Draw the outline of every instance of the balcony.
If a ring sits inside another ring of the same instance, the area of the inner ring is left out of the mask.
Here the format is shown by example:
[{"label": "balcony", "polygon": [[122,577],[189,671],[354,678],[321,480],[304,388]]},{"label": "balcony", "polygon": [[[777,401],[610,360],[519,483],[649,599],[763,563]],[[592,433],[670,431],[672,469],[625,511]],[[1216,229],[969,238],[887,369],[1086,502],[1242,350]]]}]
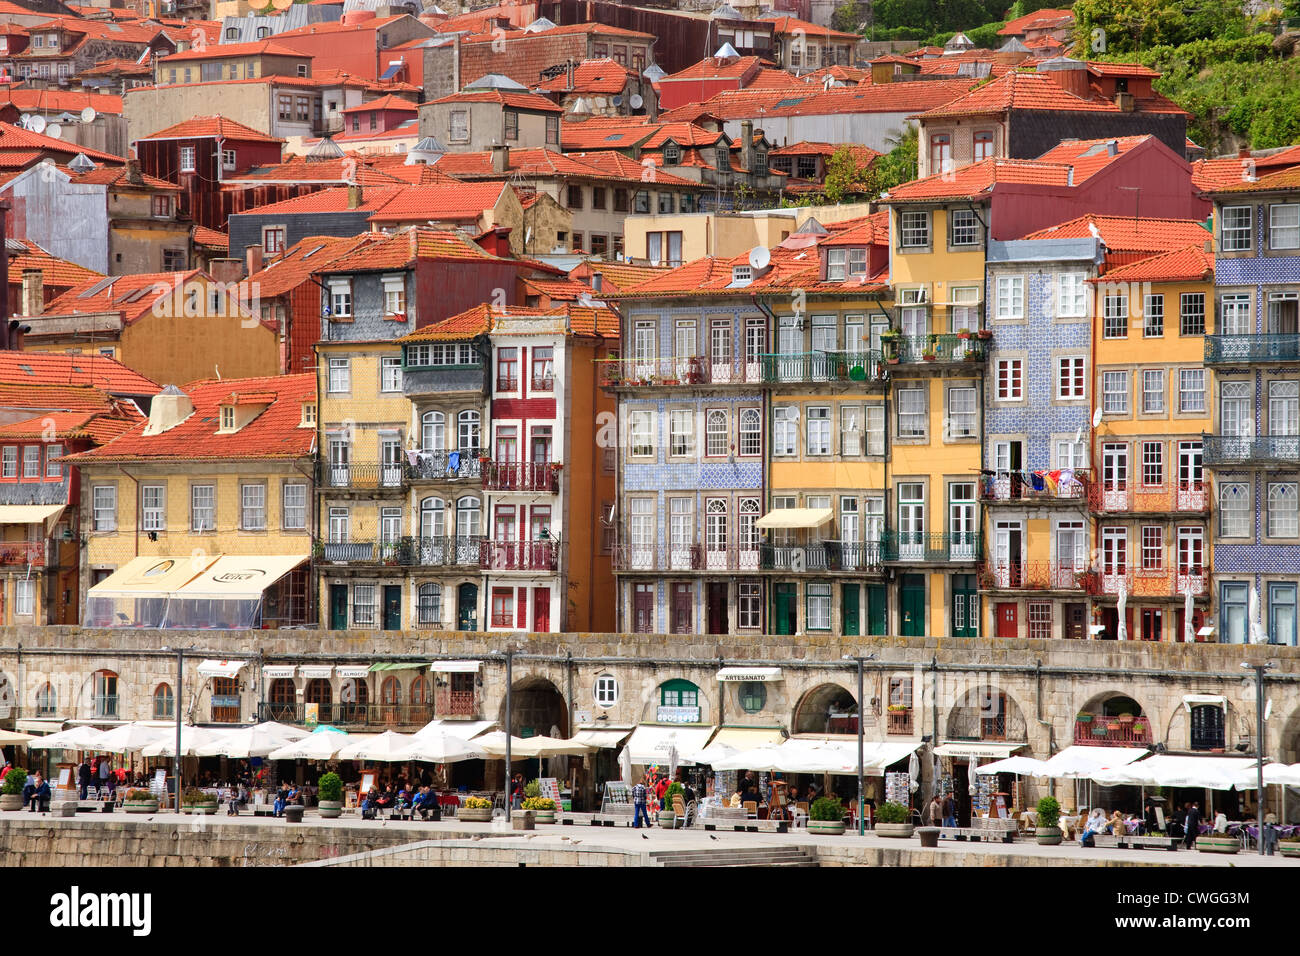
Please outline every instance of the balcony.
[{"label": "balcony", "polygon": [[[368,727],[411,730],[421,728],[436,716],[448,716],[432,704],[368,703],[341,703],[317,704],[317,724],[339,726]],[[301,725],[306,723],[307,704],[301,702],[291,703],[261,702],[258,706],[259,720]]]},{"label": "balcony", "polygon": [[460,451],[420,451],[416,453],[413,461],[409,458],[403,465],[404,475],[408,481],[417,480],[453,481],[463,479],[476,479],[481,477],[480,451],[477,447]]},{"label": "balcony", "polygon": [[882,558],[882,545],[878,542],[861,543],[826,540],[803,544],[785,545],[777,543],[764,543],[761,547],[761,567],[765,570],[800,572],[867,571],[879,570]]},{"label": "balcony", "polygon": [[1091,720],[1085,721],[1076,720],[1074,731],[1074,744],[1079,745],[1121,747],[1145,747],[1153,743],[1149,721],[1142,717],[1117,718],[1094,715]]},{"label": "balcony", "polygon": [[1041,487],[1036,487],[1032,472],[1028,478],[1025,472],[1000,471],[982,478],[979,488],[980,498],[987,502],[1022,502],[1029,501],[1045,504],[1080,504],[1087,494],[1092,480],[1092,472],[1088,468],[1072,471],[1073,480],[1061,480],[1054,483],[1045,475],[1041,480]]},{"label": "balcony", "polygon": [[757,571],[760,565],[760,553],[758,547],[707,548],[702,545],[626,545],[618,545],[613,552],[613,570],[627,572],[652,571]]},{"label": "balcony", "polygon": [[1082,575],[1082,586],[1087,593],[1094,595],[1118,596],[1122,588],[1128,597],[1159,597],[1184,598],[1189,590],[1194,597],[1206,595],[1209,572],[1203,569],[1176,571],[1172,569],[1130,569],[1126,571],[1090,571]]},{"label": "balcony", "polygon": [[974,335],[963,336],[955,333],[931,333],[917,336],[897,335],[882,338],[886,364],[928,364],[949,365],[953,363],[982,363],[987,357],[987,342]]},{"label": "balcony", "polygon": [[987,590],[1021,590],[1030,591],[1063,590],[1083,590],[1086,568],[1078,568],[1073,563],[1041,562],[988,562],[980,572],[980,588]]},{"label": "balcony", "polygon": [[558,547],[554,541],[521,542],[517,541],[484,541],[480,543],[479,560],[480,569],[491,570],[554,571],[558,569]]},{"label": "balcony", "polygon": [[1255,436],[1203,435],[1203,461],[1207,466],[1237,463],[1259,463],[1263,464],[1280,463],[1293,464],[1300,459],[1300,436]]},{"label": "balcony", "polygon": [[886,729],[888,734],[909,735],[913,733],[913,710],[909,707],[898,710],[893,709],[895,705],[891,705],[887,713],[887,725]]},{"label": "balcony", "polygon": [[436,710],[438,717],[478,718],[479,714],[479,709],[474,691],[454,690],[447,688],[440,688],[435,692]]},{"label": "balcony", "polygon": [[728,360],[712,363],[708,356],[636,358],[597,360],[599,382],[604,387],[636,387],[713,385],[762,382],[764,366],[761,356],[751,361]]},{"label": "balcony", "polygon": [[931,563],[971,562],[978,560],[980,553],[981,536],[978,532],[942,533],[885,531],[881,542],[882,558],[885,562],[908,562]]},{"label": "balcony", "polygon": [[403,537],[391,540],[328,542],[318,544],[318,557],[323,561],[336,564],[375,564],[397,566],[477,566],[480,558],[480,546],[484,539],[480,536],[464,537]]},{"label": "balcony", "polygon": [[119,719],[119,695],[94,695],[93,700],[93,714],[95,719]]},{"label": "balcony", "polygon": [[883,353],[876,351],[858,352],[816,351],[799,353],[774,353],[762,355],[762,376],[766,384],[839,383],[854,382],[883,384]]},{"label": "balcony", "polygon": [[560,463],[510,462],[485,461],[481,463],[482,486],[485,490],[557,492],[560,468]]},{"label": "balcony", "polygon": [[1292,361],[1300,359],[1300,337],[1293,334],[1249,334],[1245,335],[1209,335],[1205,336],[1204,361],[1208,364],[1226,364],[1259,362]]},{"label": "balcony", "polygon": [[1093,484],[1088,488],[1089,506],[1093,512],[1104,513],[1205,513],[1209,506],[1209,490],[1203,482],[1173,482],[1156,485],[1147,485],[1132,483],[1103,482]]},{"label": "balcony", "polygon": [[30,565],[36,567],[43,567],[46,562],[46,547],[44,542],[0,542],[0,566],[15,566],[22,567]]},{"label": "balcony", "polygon": [[321,466],[324,484],[330,488],[357,491],[369,491],[389,489],[398,489],[402,488],[404,473],[403,464],[397,462],[385,464],[329,463],[322,462]]},{"label": "balcony", "polygon": [[962,707],[954,710],[948,721],[947,738],[954,740],[977,741],[1024,741],[1027,735],[1023,716],[1018,713],[1011,714],[995,709],[990,700],[990,706],[980,707]]}]

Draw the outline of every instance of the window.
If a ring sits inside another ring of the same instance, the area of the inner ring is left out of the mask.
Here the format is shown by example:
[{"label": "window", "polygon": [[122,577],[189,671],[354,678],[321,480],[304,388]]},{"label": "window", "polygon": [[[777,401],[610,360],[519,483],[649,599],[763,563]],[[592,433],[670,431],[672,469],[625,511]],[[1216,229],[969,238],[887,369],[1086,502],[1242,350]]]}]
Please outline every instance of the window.
[{"label": "window", "polygon": [[1183,293],[1180,297],[1180,334],[1184,336],[1199,336],[1205,334],[1205,293]]},{"label": "window", "polygon": [[222,405],[220,408],[220,431],[230,431],[235,430],[235,409],[233,405]]},{"label": "window", "polygon": [[1143,301],[1143,336],[1149,338],[1163,337],[1164,329],[1164,294],[1146,294]]},{"label": "window", "polygon": [[97,532],[108,532],[115,531],[117,527],[116,520],[117,489],[115,485],[100,485],[93,487],[92,493],[93,513],[93,530]]},{"label": "window", "polygon": [[350,358],[329,358],[328,386],[329,393],[345,393],[350,392]]},{"label": "window", "polygon": [[1149,487],[1159,487],[1163,485],[1164,470],[1163,465],[1163,443],[1155,441],[1142,442],[1142,451],[1143,485]]},{"label": "window", "polygon": [[737,623],[739,628],[757,628],[761,626],[761,585],[756,582],[739,582],[738,587],[738,616]]},{"label": "window", "polygon": [[384,300],[384,314],[390,316],[404,316],[407,310],[405,280],[403,275],[396,276],[383,276],[382,281]]},{"label": "window", "polygon": [[31,578],[16,578],[15,583],[15,604],[14,613],[19,616],[31,616],[34,612],[35,580]]},{"label": "window", "polygon": [[1224,294],[1220,301],[1220,312],[1219,333],[1223,335],[1246,335],[1253,331],[1251,322],[1250,295],[1242,293]]},{"label": "window", "polygon": [[1253,419],[1251,413],[1251,386],[1249,382],[1235,381],[1222,382],[1220,390],[1220,431],[1224,436],[1241,437],[1253,437]]},{"label": "window", "polygon": [[729,429],[726,410],[712,409],[706,412],[706,455],[712,457],[725,456],[728,452]]},{"label": "window", "polygon": [[31,445],[23,447],[23,478],[41,478],[41,464],[40,460],[41,450],[39,445]]},{"label": "window", "polygon": [[425,452],[441,452],[446,450],[446,422],[444,412],[430,411],[423,414],[421,421],[421,449]]},{"label": "window", "polygon": [[1127,414],[1129,410],[1129,373],[1125,370],[1118,371],[1107,371],[1103,373],[1103,411],[1107,414]]},{"label": "window", "polygon": [[452,110],[449,115],[449,137],[454,142],[464,142],[469,140],[469,113],[465,110]]},{"label": "window", "polygon": [[761,711],[765,705],[767,696],[765,682],[741,682],[737,688],[738,699],[742,710],[746,713],[752,714]]},{"label": "window", "polygon": [[1105,295],[1103,299],[1103,338],[1127,338],[1128,326],[1128,314],[1127,293],[1122,292]]},{"label": "window", "polygon": [[519,115],[517,111],[508,109],[504,111],[504,136],[507,141],[517,141],[519,136]]},{"label": "window", "polygon": [[262,242],[264,251],[268,256],[282,253],[285,248],[285,227],[264,227],[262,231]]},{"label": "window", "polygon": [[1016,319],[1023,318],[1024,280],[1023,276],[999,276],[996,280],[996,319]]},{"label": "window", "polygon": [[546,126],[545,136],[547,145],[560,146],[559,133],[560,121],[558,116],[552,115],[548,115],[545,120]]},{"label": "window", "polygon": [[1179,369],[1179,413],[1202,413],[1206,412],[1205,389],[1205,370],[1201,368]]},{"label": "window", "polygon": [[352,610],[353,626],[360,627],[373,627],[376,623],[375,594],[376,590],[375,585],[367,584],[355,584],[352,590]]},{"label": "window", "polygon": [[1056,442],[1055,451],[1055,464],[1058,469],[1078,469],[1087,467],[1086,445],[1083,441],[1063,440]]},{"label": "window", "polygon": [[535,391],[552,391],[554,387],[554,376],[553,347],[547,346],[537,346],[532,349],[532,386]]},{"label": "window", "polygon": [[54,716],[57,710],[57,694],[51,684],[46,681],[38,690],[36,694],[36,717]]},{"label": "window", "polygon": [[827,249],[827,268],[826,277],[828,281],[840,281],[845,279],[847,274],[847,254],[845,249]]},{"label": "window", "polygon": [[246,530],[266,530],[266,487],[262,484],[242,484],[241,489],[241,529]]},{"label": "window", "polygon": [[829,455],[831,451],[831,432],[830,409],[826,407],[808,407],[807,412],[806,455]]},{"label": "window", "polygon": [[1300,204],[1272,204],[1269,209],[1270,213],[1270,236],[1269,245],[1271,249],[1279,250],[1284,249],[1290,250],[1300,248]]},{"label": "window", "polygon": [[179,151],[180,155],[179,159],[180,163],[180,172],[195,172],[195,147],[181,147]]},{"label": "window", "polygon": [[1251,235],[1252,206],[1224,206],[1221,211],[1220,246],[1223,252],[1239,252],[1248,251],[1252,248]]},{"label": "window", "polygon": [[919,248],[928,247],[930,243],[930,216],[928,212],[905,211],[900,215],[901,233],[901,247],[906,248]]},{"label": "window", "polygon": [[1272,538],[1293,538],[1299,535],[1298,520],[1300,514],[1297,510],[1297,484],[1293,482],[1269,482],[1267,490],[1267,535]]},{"label": "window", "polygon": [[162,268],[164,272],[182,271],[185,267],[186,259],[186,254],[184,250],[172,249],[164,249],[162,252]]},{"label": "window", "polygon": [[593,693],[596,704],[601,707],[607,708],[615,705],[619,698],[619,682],[614,676],[606,674],[597,677]]},{"label": "window", "polygon": [[397,356],[386,356],[381,358],[381,392],[400,392],[402,388],[402,365],[401,358]]},{"label": "window", "polygon": [[211,531],[215,529],[215,485],[192,485],[191,490],[191,530],[196,532]]},{"label": "window", "polygon": [[1051,639],[1052,633],[1052,604],[1048,602],[1029,602],[1028,607],[1028,635],[1030,639],[1043,640]]},{"label": "window", "polygon": [[831,611],[832,589],[830,584],[820,583],[810,583],[807,587],[807,630],[829,630],[831,625]]},{"label": "window", "polygon": [[171,197],[167,195],[156,195],[151,198],[152,216],[159,218],[169,218],[171,215]]},{"label": "window", "polygon": [[996,364],[996,379],[997,399],[1001,401],[1019,401],[1023,399],[1023,362],[1019,359],[999,359]]},{"label": "window", "polygon": [[629,452],[632,457],[642,457],[653,456],[654,452],[653,433],[653,412],[637,410],[628,413]]},{"label": "window", "polygon": [[930,171],[931,175],[952,170],[952,151],[951,136],[947,134],[936,134],[931,136]]},{"label": "window", "polygon": [[657,209],[659,214],[664,215],[671,215],[674,211],[674,194],[662,191],[657,194]]},{"label": "window", "polygon": [[670,444],[669,455],[678,457],[689,456],[694,453],[693,444],[695,428],[694,413],[690,410],[674,409],[669,412],[670,438]]},{"label": "window", "polygon": [[923,388],[909,387],[897,389],[898,411],[898,435],[900,439],[922,439],[926,437],[927,427],[926,390]]},{"label": "window", "polygon": [[628,190],[620,188],[615,188],[613,192],[613,211],[618,212],[628,212]]},{"label": "window", "polygon": [[442,620],[442,589],[440,585],[435,583],[426,583],[420,585],[417,592],[417,623],[422,626],[438,626]]},{"label": "window", "polygon": [[1081,399],[1085,397],[1085,359],[1081,357],[1064,357],[1057,360],[1057,398],[1062,400]]},{"label": "window", "polygon": [[1086,289],[1084,273],[1062,273],[1057,276],[1057,317],[1081,318],[1086,316]]},{"label": "window", "polygon": [[351,280],[329,280],[330,317],[343,318],[352,317],[352,287]]},{"label": "window", "polygon": [[1300,382],[1293,380],[1268,382],[1268,401],[1269,431],[1271,435],[1288,436],[1300,435]]},{"label": "window", "polygon": [[515,347],[506,347],[497,349],[497,374],[496,391],[501,392],[513,392],[519,390],[519,349]]},{"label": "window", "polygon": [[1147,414],[1156,414],[1163,413],[1165,409],[1165,373],[1163,369],[1145,369],[1142,373],[1143,388],[1142,395],[1142,413]]},{"label": "window", "polygon": [[156,532],[165,530],[165,486],[159,485],[145,485],[141,487],[142,525],[142,530]]},{"label": "window", "polygon": [[285,530],[305,530],[307,526],[306,522],[307,510],[307,485],[302,483],[285,483],[282,488],[282,525]]},{"label": "window", "polygon": [[773,456],[792,456],[797,454],[798,409],[793,406],[776,406],[773,410]]},{"label": "window", "polygon": [[18,474],[17,468],[18,452],[17,446],[4,446],[2,456],[3,465],[0,471],[5,478],[16,478]]},{"label": "window", "polygon": [[980,234],[980,227],[978,219],[973,210],[965,209],[957,209],[949,212],[949,243],[953,246],[973,246],[979,244]]},{"label": "window", "polygon": [[228,170],[236,170],[237,162],[236,150],[222,150],[222,161],[223,169]]},{"label": "window", "polygon": [[662,707],[672,707],[695,708],[699,707],[699,689],[697,685],[682,679],[675,679],[664,682],[660,688],[660,702]]},{"label": "window", "polygon": [[62,444],[50,444],[46,450],[46,459],[45,476],[48,478],[61,478],[63,474],[62,469],[62,465],[56,460],[63,456],[63,448]]},{"label": "window", "polygon": [[153,719],[170,719],[174,717],[174,695],[171,686],[163,682],[156,687],[153,696]]},{"label": "window", "polygon": [[973,158],[976,163],[994,157],[994,135],[992,131],[975,131],[973,138]]}]

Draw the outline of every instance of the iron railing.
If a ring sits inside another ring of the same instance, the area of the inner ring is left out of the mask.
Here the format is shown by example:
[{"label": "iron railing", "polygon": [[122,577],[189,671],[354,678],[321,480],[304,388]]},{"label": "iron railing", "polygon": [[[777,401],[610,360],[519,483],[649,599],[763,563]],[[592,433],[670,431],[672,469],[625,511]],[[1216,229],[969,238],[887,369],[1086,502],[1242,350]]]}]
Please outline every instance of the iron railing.
[{"label": "iron railing", "polygon": [[487,461],[482,463],[482,487],[487,490],[556,492],[558,486],[558,479],[561,466],[557,463],[517,462],[505,462]]},{"label": "iron railing", "polygon": [[815,351],[795,353],[771,353],[762,355],[763,381],[768,384],[839,382],[865,382],[880,381],[883,367],[882,353],[878,351],[853,352],[831,351]]},{"label": "iron railing", "polygon": [[1070,562],[1009,562],[989,561],[980,571],[980,587],[987,590],[1081,590],[1084,586],[1084,579],[1087,569]]},{"label": "iron railing", "polygon": [[[1092,479],[1092,473],[1088,468],[1071,471],[1063,471],[1055,479],[1046,474],[1035,477],[1034,473],[1001,471],[983,477],[980,483],[980,499],[987,501],[1019,501],[1030,500],[1043,503],[1059,502],[1067,504],[1078,503],[1086,494]],[[1064,477],[1067,473],[1071,476],[1068,480]]]},{"label": "iron railing", "polygon": [[432,537],[404,536],[396,539],[340,542],[323,542],[318,545],[319,557],[326,562],[339,563],[384,564],[402,566],[433,566],[478,565],[483,536],[457,537],[448,536]]},{"label": "iron railing", "polygon": [[1300,459],[1300,436],[1251,436],[1203,435],[1203,461],[1206,466],[1240,462],[1283,463],[1293,464]]},{"label": "iron railing", "polygon": [[1152,738],[1149,721],[1142,717],[1132,718],[1115,718],[1095,715],[1088,721],[1075,720],[1074,743],[1078,745],[1124,747],[1138,747],[1149,746],[1152,742]]},{"label": "iron railing", "polygon": [[1204,482],[1171,482],[1158,485],[1145,485],[1134,482],[1117,483],[1112,481],[1092,484],[1089,488],[1089,507],[1093,512],[1112,513],[1143,512],[1148,513],[1194,513],[1205,512],[1209,506],[1209,488]]},{"label": "iron railing", "polygon": [[[437,716],[447,713],[437,709],[433,703],[354,703],[334,702],[316,705],[318,724],[382,727],[422,727]],[[305,703],[280,703],[263,701],[258,704],[259,719],[292,724],[306,723],[307,707]]]},{"label": "iron railing", "polygon": [[1090,571],[1081,576],[1083,588],[1088,594],[1118,597],[1122,589],[1128,597],[1184,597],[1189,590],[1194,597],[1207,594],[1209,572],[1205,569],[1176,570],[1171,568],[1157,569],[1137,569],[1131,568],[1126,570]]},{"label": "iron railing", "polygon": [[607,387],[658,386],[675,386],[709,384],[754,383],[763,381],[764,364],[761,356],[727,358],[714,363],[707,355],[609,359],[596,361],[600,384]]},{"label": "iron railing", "polygon": [[896,362],[907,364],[931,362],[941,363],[964,362],[983,362],[987,357],[986,341],[973,334],[965,336],[954,333],[930,333],[922,335],[898,335],[883,338],[882,343],[886,362],[892,364]]},{"label": "iron railing", "polygon": [[470,448],[459,451],[421,451],[416,453],[413,461],[409,458],[404,464],[404,474],[408,480],[454,480],[481,477],[480,449]]},{"label": "iron railing", "polygon": [[699,544],[679,545],[639,544],[623,544],[615,547],[612,554],[613,566],[616,571],[674,571],[697,570],[724,571],[755,571],[760,567],[760,554],[758,546],[707,547]]},{"label": "iron railing", "polygon": [[402,486],[404,477],[403,463],[398,462],[378,464],[338,463],[322,462],[321,467],[323,482],[327,487],[363,490],[372,489],[397,489]]},{"label": "iron railing", "polygon": [[834,540],[824,540],[802,544],[785,545],[777,542],[764,542],[761,547],[761,567],[766,570],[776,570],[798,572],[850,571],[867,571],[878,570],[882,561],[882,546],[880,542],[857,543]]},{"label": "iron railing", "polygon": [[1300,359],[1300,337],[1293,334],[1262,334],[1228,335],[1218,334],[1205,336],[1204,351],[1204,361],[1209,364],[1265,362],[1292,360]]},{"label": "iron railing", "polygon": [[981,554],[981,534],[976,532],[940,533],[919,532],[886,531],[881,540],[882,559],[887,562],[924,562],[928,563],[969,562],[978,560]]},{"label": "iron railing", "polygon": [[0,542],[0,565],[9,566],[44,566],[46,562],[46,549],[45,542]]},{"label": "iron railing", "polygon": [[482,570],[524,570],[555,571],[558,567],[558,547],[554,541],[521,542],[517,541],[495,541],[490,540],[481,542],[480,549],[479,565]]}]

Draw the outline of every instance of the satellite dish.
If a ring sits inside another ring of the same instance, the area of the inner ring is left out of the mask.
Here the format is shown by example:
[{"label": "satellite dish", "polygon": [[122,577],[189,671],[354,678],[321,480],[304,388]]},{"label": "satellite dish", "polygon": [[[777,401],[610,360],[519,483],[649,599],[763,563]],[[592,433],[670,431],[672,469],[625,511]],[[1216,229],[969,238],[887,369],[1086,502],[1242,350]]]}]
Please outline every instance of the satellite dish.
[{"label": "satellite dish", "polygon": [[1102,418],[1103,411],[1099,406],[1095,411],[1092,420],[1092,426],[1095,430],[1100,425]]},{"label": "satellite dish", "polygon": [[61,138],[62,132],[62,126],[56,123],[57,124],[51,124],[45,129],[45,134],[51,138],[57,139]]},{"label": "satellite dish", "polygon": [[39,134],[45,131],[47,125],[44,117],[37,115],[32,115],[28,117],[27,128]]},{"label": "satellite dish", "polygon": [[764,246],[756,246],[751,251],[748,258],[749,263],[752,268],[756,270],[760,270],[767,267],[770,262],[770,251]]},{"label": "satellite dish", "polygon": [[617,107],[622,105],[623,99],[621,95],[616,95],[612,97],[612,105]]},{"label": "satellite dish", "polygon": [[629,99],[629,104],[632,109],[638,109],[642,107],[644,103],[644,101],[640,94],[632,94]]},{"label": "satellite dish", "polygon": [[81,122],[85,124],[93,123],[97,115],[96,111],[92,107],[88,106],[81,111],[80,116]]}]

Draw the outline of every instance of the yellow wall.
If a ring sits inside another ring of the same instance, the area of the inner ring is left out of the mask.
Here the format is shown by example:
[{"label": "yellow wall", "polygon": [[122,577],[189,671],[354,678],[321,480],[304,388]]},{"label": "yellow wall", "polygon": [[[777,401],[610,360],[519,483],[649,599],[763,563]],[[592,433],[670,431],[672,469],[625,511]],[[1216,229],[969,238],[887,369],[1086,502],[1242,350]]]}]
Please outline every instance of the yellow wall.
[{"label": "yellow wall", "polygon": [[[942,207],[931,210],[931,252],[900,251],[898,244],[900,229],[900,209],[892,211],[891,238],[893,245],[891,268],[891,280],[897,297],[900,289],[925,286],[927,290],[927,301],[931,303],[945,303],[949,301],[949,288],[954,285],[977,285],[982,289],[984,284],[985,258],[983,247],[967,251],[947,251],[948,225],[947,210]],[[947,331],[943,317],[947,310],[936,309],[932,318],[932,331]],[[986,217],[988,212],[985,208],[979,215]]]},{"label": "yellow wall", "polygon": [[645,258],[647,251],[646,232],[682,232],[682,261],[687,262],[707,256],[732,257],[744,254],[756,246],[763,245],[770,248],[778,244],[807,220],[814,217],[821,223],[832,223],[867,216],[871,211],[870,203],[783,210],[777,213],[746,215],[706,213],[663,215],[630,215],[624,221],[624,247],[627,255],[637,259]]}]

